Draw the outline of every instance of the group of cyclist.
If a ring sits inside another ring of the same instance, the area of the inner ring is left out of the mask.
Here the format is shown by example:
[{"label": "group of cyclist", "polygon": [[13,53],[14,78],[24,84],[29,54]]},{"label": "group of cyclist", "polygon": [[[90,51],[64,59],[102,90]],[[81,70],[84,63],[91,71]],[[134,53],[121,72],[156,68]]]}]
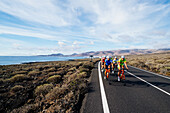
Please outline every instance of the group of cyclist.
[{"label": "group of cyclist", "polygon": [[102,72],[104,72],[104,79],[108,79],[109,77],[109,75],[112,69],[113,74],[117,68],[118,70],[118,81],[120,81],[120,79],[124,79],[125,81],[124,70],[125,66],[127,70],[128,69],[126,61],[125,56],[120,56],[122,57],[118,59],[116,56],[113,58],[109,56],[105,56],[101,58],[101,64]]}]

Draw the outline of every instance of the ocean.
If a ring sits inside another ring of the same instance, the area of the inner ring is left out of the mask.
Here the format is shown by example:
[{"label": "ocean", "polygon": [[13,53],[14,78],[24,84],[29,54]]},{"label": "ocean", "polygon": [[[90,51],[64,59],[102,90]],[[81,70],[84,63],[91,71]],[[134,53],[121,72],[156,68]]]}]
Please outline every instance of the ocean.
[{"label": "ocean", "polygon": [[52,61],[65,61],[75,59],[83,59],[88,57],[64,57],[50,56],[0,56],[0,65],[4,65],[19,64],[33,62],[37,62]]}]

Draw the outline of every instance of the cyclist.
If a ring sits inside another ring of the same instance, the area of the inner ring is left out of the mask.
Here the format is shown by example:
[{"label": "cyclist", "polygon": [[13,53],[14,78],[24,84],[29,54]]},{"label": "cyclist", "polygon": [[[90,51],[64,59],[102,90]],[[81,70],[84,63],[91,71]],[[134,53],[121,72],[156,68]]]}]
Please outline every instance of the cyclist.
[{"label": "cyclist", "polygon": [[113,69],[113,61],[112,61],[110,56],[107,56],[107,60],[106,58],[104,65],[105,70],[105,74],[104,78],[105,80],[107,76],[107,80],[108,79],[111,67],[111,65]]},{"label": "cyclist", "polygon": [[118,58],[115,56],[113,62],[113,70],[114,68],[113,72],[114,74],[115,69],[117,69]]},{"label": "cyclist", "polygon": [[104,70],[104,65],[106,57],[107,56],[103,56],[101,59],[101,63],[102,73]]},{"label": "cyclist", "polygon": [[[118,61],[118,71],[119,69],[118,76],[118,80],[119,82],[121,77],[122,78],[124,76],[120,76],[122,70],[122,75],[124,75],[124,65],[125,65],[127,69],[128,69],[126,61],[125,56],[121,56],[121,57]],[[125,75],[124,78],[125,80]]]}]

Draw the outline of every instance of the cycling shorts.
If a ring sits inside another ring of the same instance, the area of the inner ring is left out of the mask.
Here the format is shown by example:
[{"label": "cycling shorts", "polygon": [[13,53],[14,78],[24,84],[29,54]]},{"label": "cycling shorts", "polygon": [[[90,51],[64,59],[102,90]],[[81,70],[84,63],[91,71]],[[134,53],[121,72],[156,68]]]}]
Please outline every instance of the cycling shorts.
[{"label": "cycling shorts", "polygon": [[109,65],[104,65],[107,67],[104,69],[108,69],[112,67]]},{"label": "cycling shorts", "polygon": [[124,65],[118,65],[118,70],[122,70],[124,67]]}]

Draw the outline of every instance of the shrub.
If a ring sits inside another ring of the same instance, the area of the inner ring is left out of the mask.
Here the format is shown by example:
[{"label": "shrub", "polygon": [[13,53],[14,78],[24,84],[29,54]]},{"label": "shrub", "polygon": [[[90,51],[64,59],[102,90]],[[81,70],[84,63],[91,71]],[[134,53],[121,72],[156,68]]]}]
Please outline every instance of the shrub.
[{"label": "shrub", "polygon": [[87,72],[82,72],[78,74],[78,77],[81,78],[86,78],[87,76]]},{"label": "shrub", "polygon": [[16,72],[12,73],[14,74],[26,74],[28,72],[26,71],[18,71]]},{"label": "shrub", "polygon": [[60,70],[55,73],[58,75],[65,75],[67,72],[64,70]]},{"label": "shrub", "polygon": [[73,67],[68,70],[69,71],[75,71],[76,69],[76,67]]},{"label": "shrub", "polygon": [[87,92],[87,84],[86,83],[82,83],[78,86],[80,90],[81,95],[82,94]]},{"label": "shrub", "polygon": [[169,76],[170,76],[170,72],[166,72],[166,75]]},{"label": "shrub", "polygon": [[28,76],[37,76],[41,73],[38,71],[34,70],[30,72],[29,71]]},{"label": "shrub", "polygon": [[13,92],[16,92],[22,90],[24,87],[20,85],[15,85],[15,86],[11,88],[12,93]]},{"label": "shrub", "polygon": [[91,67],[91,63],[89,62],[85,63],[81,66],[84,68],[90,68]]},{"label": "shrub", "polygon": [[4,82],[4,79],[0,78],[0,84]]},{"label": "shrub", "polygon": [[57,72],[49,72],[48,75],[49,77],[57,74],[55,73]]},{"label": "shrub", "polygon": [[77,73],[74,73],[72,74],[68,77],[72,80],[76,78],[77,77]]},{"label": "shrub", "polygon": [[62,97],[65,97],[63,96],[67,93],[67,89],[66,88],[62,88],[56,87],[50,91],[46,96],[47,99],[49,100],[53,100],[58,99]]},{"label": "shrub", "polygon": [[70,71],[65,75],[70,75],[74,73]]},{"label": "shrub", "polygon": [[61,79],[61,76],[59,75],[55,75],[50,77],[47,79],[47,82],[54,83],[59,83]]},{"label": "shrub", "polygon": [[44,97],[53,87],[53,85],[51,84],[44,84],[42,85],[36,87],[38,88],[36,88],[34,93],[35,93],[36,96],[40,96],[42,94]]},{"label": "shrub", "polygon": [[53,68],[50,68],[46,71],[51,72],[52,72],[56,71],[55,67],[51,67]]},{"label": "shrub", "polygon": [[27,76],[23,74],[18,74],[10,78],[9,79],[10,82],[17,82],[22,81],[28,79],[28,76]]},{"label": "shrub", "polygon": [[80,72],[89,72],[89,69],[85,68],[81,68],[83,67],[79,68]]}]

